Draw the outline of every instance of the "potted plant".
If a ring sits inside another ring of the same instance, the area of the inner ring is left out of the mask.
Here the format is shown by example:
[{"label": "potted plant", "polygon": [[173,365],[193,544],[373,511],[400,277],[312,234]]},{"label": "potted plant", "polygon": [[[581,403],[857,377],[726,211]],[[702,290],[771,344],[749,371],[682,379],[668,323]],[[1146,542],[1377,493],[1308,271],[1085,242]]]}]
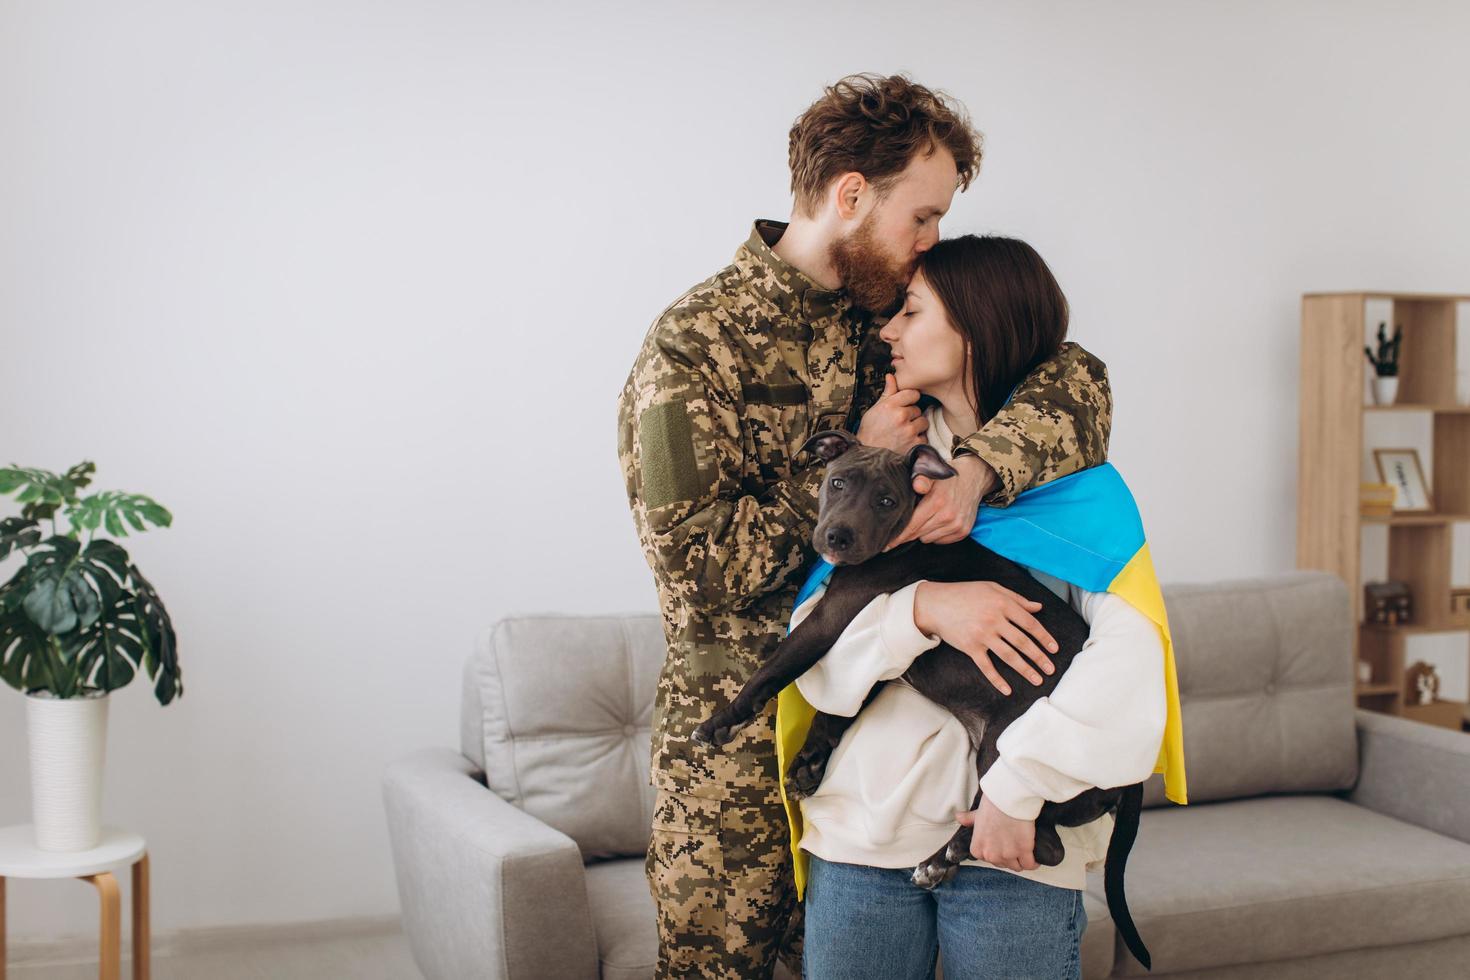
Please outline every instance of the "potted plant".
[{"label": "potted plant", "polygon": [[1401,325],[1396,325],[1395,333],[1391,341],[1386,336],[1386,323],[1380,322],[1377,334],[1377,356],[1366,344],[1364,349],[1368,359],[1374,366],[1373,390],[1374,404],[1384,406],[1393,404],[1396,398],[1398,387],[1398,357],[1402,334]]},{"label": "potted plant", "polygon": [[[98,845],[108,694],[130,683],[140,668],[153,680],[155,697],[164,706],[183,694],[173,625],[157,593],[118,543],[98,535],[99,528],[116,537],[171,523],[171,513],[146,496],[113,491],[80,494],[90,483],[95,465],[85,460],[62,475],[39,469],[12,467],[0,469],[0,495],[16,492],[22,515],[0,519],[0,561],[16,552],[26,559],[0,588],[0,678],[26,695],[33,814],[37,848],[49,851],[83,851]],[[70,526],[63,533],[57,526],[58,510]],[[41,521],[50,521],[51,536],[44,536]]]}]

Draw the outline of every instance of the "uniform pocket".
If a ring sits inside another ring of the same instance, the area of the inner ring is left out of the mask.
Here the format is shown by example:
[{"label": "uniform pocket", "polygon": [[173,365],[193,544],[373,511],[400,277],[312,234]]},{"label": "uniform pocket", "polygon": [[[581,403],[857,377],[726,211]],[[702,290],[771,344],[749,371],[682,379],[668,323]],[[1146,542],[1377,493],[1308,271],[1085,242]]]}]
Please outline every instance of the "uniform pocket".
[{"label": "uniform pocket", "polygon": [[645,868],[656,907],[662,959],[666,959],[671,969],[678,975],[698,975],[706,958],[717,955],[726,942],[725,864],[719,838],[720,802],[659,788],[656,792],[651,838]]},{"label": "uniform pocket", "polygon": [[657,830],[694,834],[718,835],[720,826],[721,801],[694,796],[689,794],[658,787],[656,791],[652,827]]},{"label": "uniform pocket", "polygon": [[762,487],[772,482],[789,477],[802,447],[809,436],[808,408],[804,399],[799,403],[746,402],[741,425],[745,435],[746,477],[753,480]]}]

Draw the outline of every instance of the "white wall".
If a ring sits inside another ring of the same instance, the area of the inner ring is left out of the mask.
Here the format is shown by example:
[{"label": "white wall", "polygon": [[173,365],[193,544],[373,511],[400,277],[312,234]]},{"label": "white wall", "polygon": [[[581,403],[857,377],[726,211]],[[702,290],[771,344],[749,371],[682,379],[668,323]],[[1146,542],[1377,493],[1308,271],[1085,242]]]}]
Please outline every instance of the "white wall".
[{"label": "white wall", "polygon": [[[144,831],[152,841],[156,930],[392,913],[397,908],[377,779],[384,762],[421,745],[455,745],[459,670],[478,629],[510,611],[653,610],[653,587],[636,545],[615,460],[615,396],[649,323],[670,299],[728,262],[755,217],[787,215],[786,129],[825,83],[854,70],[906,71],[965,100],[989,144],[979,183],[956,200],[943,232],[1000,231],[1029,239],[1051,263],[1074,307],[1074,337],[1107,361],[1117,401],[1111,450],[1142,506],[1163,581],[1235,577],[1294,567],[1299,294],[1334,289],[1470,291],[1470,81],[1463,64],[1470,12],[1452,3],[957,3],[924,5],[922,17],[895,4],[575,5],[311,2],[70,4],[0,2],[0,461],[60,469],[93,458],[100,487],[149,492],[175,512],[175,527],[127,541],[169,605],[180,632],[186,696],[161,711],[138,684],[114,698],[107,777],[106,819]],[[91,933],[95,898],[72,881],[12,885],[10,937]],[[0,824],[29,820],[22,698],[0,690]]]}]

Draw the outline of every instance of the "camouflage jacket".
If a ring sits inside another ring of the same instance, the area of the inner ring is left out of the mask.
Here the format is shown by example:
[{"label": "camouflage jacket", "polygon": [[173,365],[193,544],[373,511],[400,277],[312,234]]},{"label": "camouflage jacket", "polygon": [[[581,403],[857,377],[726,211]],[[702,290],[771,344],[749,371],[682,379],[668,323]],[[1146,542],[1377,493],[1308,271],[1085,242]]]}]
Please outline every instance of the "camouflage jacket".
[{"label": "camouflage jacket", "polygon": [[[771,251],[786,223],[759,220],[730,265],[682,295],[653,322],[619,397],[618,450],[637,533],[657,586],[668,651],[656,692],[651,779],[655,784],[705,798],[777,803],[774,702],[729,744],[717,749],[690,742],[689,733],[716,708],[728,702],[784,636],[803,569],[814,556],[811,543],[823,466],[799,451],[811,434],[826,428],[852,427],[879,394],[888,365],[887,345],[876,336],[884,321],[858,311],[843,291],[825,290]],[[1005,409],[956,447],[957,454],[977,453],[1000,478],[984,503],[1006,507],[1020,490],[1105,461],[1112,407],[1105,365],[1073,342],[1021,383]]]}]

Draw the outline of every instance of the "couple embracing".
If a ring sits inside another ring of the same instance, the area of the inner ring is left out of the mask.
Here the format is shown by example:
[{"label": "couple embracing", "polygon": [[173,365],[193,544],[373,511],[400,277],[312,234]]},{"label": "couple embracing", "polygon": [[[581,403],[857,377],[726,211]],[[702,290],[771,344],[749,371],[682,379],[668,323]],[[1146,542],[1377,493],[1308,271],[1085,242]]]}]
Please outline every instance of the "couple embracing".
[{"label": "couple embracing", "polygon": [[[1184,803],[1177,711],[1166,627],[1106,586],[1027,569],[1086,619],[1090,637],[1049,697],[1038,699],[1003,734],[996,764],[977,775],[975,749],[959,721],[897,678],[925,651],[944,641],[968,654],[988,682],[1009,695],[1008,678],[1040,685],[1056,646],[1027,599],[992,582],[922,582],[876,598],[851,621],[826,656],[795,683],[804,702],[827,714],[855,715],[817,787],[789,816],[777,763],[775,702],[720,749],[690,740],[696,726],[730,701],[819,596],[795,600],[815,557],[812,541],[825,462],[801,451],[814,432],[845,429],[861,443],[905,453],[926,442],[956,471],[951,479],[914,478],[921,502],[890,548],[915,540],[946,545],[969,537],[981,507],[1006,508],[1031,490],[1105,463],[1113,402],[1103,364],[1067,337],[1067,301],[1043,259],[1025,242],[992,236],[940,239],[939,222],[979,170],[982,140],[957,104],[903,76],[853,75],[830,86],[789,131],[793,202],[789,222],[758,220],[731,264],[675,300],[652,324],[619,399],[619,454],[639,539],[656,581],[668,650],[655,697],[651,778],[656,795],[646,869],[658,913],[658,977],[769,977],[778,956],[810,978],[929,977],[941,952],[947,977],[1079,977],[1085,873],[1101,866],[1113,824],[1109,814],[1081,827],[1058,827],[1066,852],[1061,865],[1037,865],[1033,852],[1036,817],[1045,801],[1065,801],[1090,788],[1128,785],[1165,771],[1171,799]],[[973,825],[972,858],[932,891],[910,883],[912,867],[947,841],[959,822]]]}]

